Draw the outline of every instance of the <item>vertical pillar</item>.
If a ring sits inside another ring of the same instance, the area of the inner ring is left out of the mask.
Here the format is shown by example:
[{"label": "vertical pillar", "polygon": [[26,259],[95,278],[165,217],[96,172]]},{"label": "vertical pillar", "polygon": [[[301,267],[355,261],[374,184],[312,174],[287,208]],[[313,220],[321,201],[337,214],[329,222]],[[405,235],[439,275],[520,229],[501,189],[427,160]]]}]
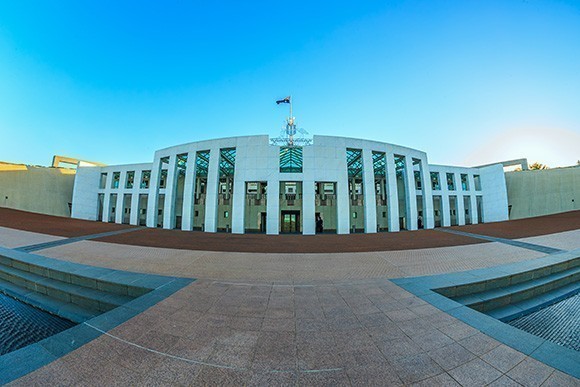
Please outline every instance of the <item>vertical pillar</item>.
[{"label": "vertical pillar", "polygon": [[337,217],[337,234],[350,234],[350,210],[349,201],[350,201],[348,184],[348,174],[346,162],[346,155],[343,162],[341,162],[341,169],[343,172],[339,173],[339,178],[336,185]]},{"label": "vertical pillar", "polygon": [[415,182],[414,176],[413,161],[411,156],[405,155],[405,172],[404,176],[406,196],[407,227],[408,230],[418,230],[417,215],[417,204]]},{"label": "vertical pillar", "polygon": [[388,226],[389,232],[396,232],[400,231],[399,216],[399,209],[396,172],[394,157],[394,153],[388,152],[386,155],[386,175],[387,179],[386,183],[387,187],[388,213]]},{"label": "vertical pillar", "polygon": [[131,198],[131,203],[130,224],[133,225],[138,225],[139,221],[139,192],[140,182],[142,171],[135,171],[133,188],[131,190],[132,197]]},{"label": "vertical pillar", "polygon": [[457,221],[459,226],[465,225],[465,211],[463,198],[464,194],[461,184],[461,173],[454,173],[454,177],[455,185],[457,196]]},{"label": "vertical pillar", "polygon": [[430,171],[426,157],[421,159],[420,168],[421,178],[422,182],[423,204],[423,223],[425,229],[431,229],[435,228],[434,215],[433,192],[431,182]]},{"label": "vertical pillar", "polygon": [[124,180],[126,172],[121,172],[119,184],[119,187],[117,191],[117,197],[115,213],[115,223],[119,224],[123,224],[124,210],[124,196],[125,192],[124,187]]},{"label": "vertical pillar", "polygon": [[377,229],[376,192],[375,187],[372,152],[371,149],[362,149],[363,167],[363,183],[364,209],[365,233],[376,233]]},{"label": "vertical pillar", "polygon": [[161,165],[160,164],[160,158],[156,156],[152,165],[149,191],[148,195],[147,214],[147,227],[155,228],[157,225],[158,198],[159,190],[159,181]]},{"label": "vertical pillar", "polygon": [[239,234],[243,234],[245,230],[244,229],[245,193],[245,186],[246,184],[244,180],[239,178],[235,175],[234,176],[232,206],[232,233]]},{"label": "vertical pillar", "polygon": [[210,152],[210,158],[208,170],[207,187],[205,213],[204,228],[205,232],[217,232],[217,210],[218,198],[219,170],[220,148],[213,148]]},{"label": "vertical pillar", "polygon": [[478,222],[478,212],[476,195],[475,186],[475,182],[473,174],[468,174],[470,192],[471,214],[471,218],[472,224],[477,224]]},{"label": "vertical pillar", "polygon": [[449,192],[447,184],[447,177],[445,172],[439,172],[439,176],[441,189],[441,207],[442,227],[450,227],[451,223],[451,219],[449,199]]},{"label": "vertical pillar", "polygon": [[314,235],[316,231],[315,220],[315,182],[311,180],[304,180],[302,183],[302,188],[303,218],[302,222],[303,226],[303,235]]},{"label": "vertical pillar", "polygon": [[191,150],[188,155],[185,179],[184,184],[183,211],[182,212],[182,230],[187,231],[191,231],[193,228],[193,198],[195,186],[195,172],[196,152]]},{"label": "vertical pillar", "polygon": [[108,222],[110,214],[109,212],[110,208],[111,187],[112,181],[112,172],[108,170],[107,174],[104,192],[103,207],[103,212],[101,220],[103,222]]},{"label": "vertical pillar", "polygon": [[171,154],[169,159],[166,185],[165,192],[164,202],[163,225],[163,229],[171,229],[175,228],[175,200],[176,196],[177,176],[177,163],[176,154]]},{"label": "vertical pillar", "polygon": [[279,235],[280,210],[280,200],[279,196],[280,192],[280,180],[276,178],[277,179],[268,180],[267,191],[267,208],[266,233],[269,235]]}]

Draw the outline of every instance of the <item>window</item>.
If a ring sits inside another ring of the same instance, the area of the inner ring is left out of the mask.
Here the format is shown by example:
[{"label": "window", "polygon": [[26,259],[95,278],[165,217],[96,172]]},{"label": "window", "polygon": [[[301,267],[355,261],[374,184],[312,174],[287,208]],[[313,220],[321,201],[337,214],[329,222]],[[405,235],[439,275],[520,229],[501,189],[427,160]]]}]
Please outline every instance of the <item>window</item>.
[{"label": "window", "polygon": [[151,172],[150,170],[146,170],[142,171],[141,179],[140,188],[144,189],[148,189],[149,187],[150,182]]},{"label": "window", "polygon": [[363,168],[362,153],[362,149],[347,149],[346,152],[348,176],[351,178],[355,177],[362,178]]},{"label": "window", "polygon": [[102,189],[106,188],[106,185],[107,173],[101,173],[100,178],[99,188]]},{"label": "window", "polygon": [[126,177],[126,181],[125,188],[129,189],[133,188],[134,184],[134,180],[135,172],[133,171],[128,171]]},{"label": "window", "polygon": [[422,184],[421,175],[420,171],[414,171],[414,175],[415,185],[417,190],[422,190]]},{"label": "window", "polygon": [[178,154],[176,157],[177,168],[177,172],[178,176],[185,176],[187,166],[188,154],[186,153],[184,154]]},{"label": "window", "polygon": [[474,181],[475,189],[476,191],[480,191],[482,190],[481,186],[481,182],[480,175],[474,175]]},{"label": "window", "polygon": [[373,151],[372,153],[373,161],[373,165],[374,175],[377,176],[384,177],[386,174],[386,154],[383,152],[379,152]]},{"label": "window", "polygon": [[285,194],[296,194],[297,190],[296,183],[286,183],[285,186]]},{"label": "window", "polygon": [[235,167],[236,149],[234,148],[225,148],[220,150],[220,161],[219,165],[220,177],[224,177],[233,176]]},{"label": "window", "polygon": [[324,183],[323,186],[323,190],[325,194],[334,194],[334,183]]},{"label": "window", "polygon": [[198,151],[196,154],[196,170],[195,170],[197,177],[207,177],[208,175],[209,160],[210,156],[210,151],[208,150],[204,150],[206,151]]},{"label": "window", "polygon": [[113,189],[119,188],[120,176],[120,172],[113,172],[113,177],[112,181],[111,188],[115,188]]},{"label": "window", "polygon": [[248,182],[247,185],[247,193],[252,194],[253,194],[257,193],[258,189],[258,183],[256,182]]},{"label": "window", "polygon": [[166,170],[168,169],[163,169],[162,171],[161,169],[159,184],[159,188],[166,188],[168,171]]},{"label": "window", "polygon": [[460,176],[461,180],[461,184],[463,192],[464,191],[468,191],[469,189],[468,175],[466,174],[461,174]]},{"label": "window", "polygon": [[169,156],[167,156],[160,159],[161,169],[159,179],[159,188],[166,188],[167,182],[168,171],[169,161]]},{"label": "window", "polygon": [[303,151],[302,147],[280,147],[279,159],[280,165],[280,173],[303,173]]},{"label": "window", "polygon": [[439,173],[437,172],[431,172],[430,175],[431,176],[432,188],[434,190],[440,190]]},{"label": "window", "polygon": [[454,173],[447,173],[446,176],[447,180],[447,184],[448,190],[454,191],[455,189]]}]

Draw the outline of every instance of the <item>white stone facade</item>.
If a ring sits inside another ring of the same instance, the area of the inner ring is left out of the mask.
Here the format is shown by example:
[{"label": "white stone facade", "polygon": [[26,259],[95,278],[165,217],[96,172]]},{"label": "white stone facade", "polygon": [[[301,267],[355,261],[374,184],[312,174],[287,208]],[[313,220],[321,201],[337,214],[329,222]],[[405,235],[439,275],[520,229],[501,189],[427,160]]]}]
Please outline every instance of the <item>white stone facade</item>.
[{"label": "white stone facade", "polygon": [[[324,136],[314,136],[312,145],[302,147],[301,170],[289,172],[281,170],[281,148],[270,144],[268,135],[226,138],[185,144],[155,151],[153,163],[98,167],[78,167],[74,186],[72,214],[74,218],[184,230],[223,231],[236,233],[261,232],[272,234],[295,232],[310,235],[318,231],[317,219],[324,217],[325,231],[339,233],[412,230],[459,224],[508,220],[506,184],[501,164],[482,168],[465,168],[428,164],[427,153],[396,145],[359,139]],[[222,166],[223,150],[229,150],[235,159],[227,173]],[[355,166],[347,165],[347,152],[356,159]],[[141,180],[149,172],[148,184]],[[199,164],[207,156],[207,164]],[[431,178],[438,176],[438,184]]]}]

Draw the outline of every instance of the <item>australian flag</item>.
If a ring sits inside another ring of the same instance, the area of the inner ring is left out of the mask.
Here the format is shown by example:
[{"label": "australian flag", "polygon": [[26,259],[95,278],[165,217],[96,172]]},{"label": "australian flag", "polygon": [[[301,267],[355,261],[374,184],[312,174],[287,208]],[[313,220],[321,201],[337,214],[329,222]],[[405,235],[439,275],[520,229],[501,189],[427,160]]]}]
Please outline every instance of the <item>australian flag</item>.
[{"label": "australian flag", "polygon": [[283,99],[279,100],[276,101],[276,104],[286,103],[290,103],[290,96],[288,96]]}]

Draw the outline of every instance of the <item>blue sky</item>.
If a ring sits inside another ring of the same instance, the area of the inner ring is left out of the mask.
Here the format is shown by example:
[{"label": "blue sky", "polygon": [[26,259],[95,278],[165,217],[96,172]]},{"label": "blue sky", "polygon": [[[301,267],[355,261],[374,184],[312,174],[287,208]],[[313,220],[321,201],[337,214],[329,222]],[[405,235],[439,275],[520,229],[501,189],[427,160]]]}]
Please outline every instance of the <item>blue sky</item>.
[{"label": "blue sky", "polygon": [[580,158],[580,1],[492,0],[357,1],[177,2],[61,1],[57,3],[21,0],[0,2],[0,160],[48,165],[54,153],[111,164],[149,162],[156,149],[188,142],[219,137],[256,134],[278,135],[288,109],[273,102],[292,93],[298,125],[313,134],[360,137],[403,145],[427,151],[431,163],[473,165],[524,157],[553,166],[572,165]]}]

